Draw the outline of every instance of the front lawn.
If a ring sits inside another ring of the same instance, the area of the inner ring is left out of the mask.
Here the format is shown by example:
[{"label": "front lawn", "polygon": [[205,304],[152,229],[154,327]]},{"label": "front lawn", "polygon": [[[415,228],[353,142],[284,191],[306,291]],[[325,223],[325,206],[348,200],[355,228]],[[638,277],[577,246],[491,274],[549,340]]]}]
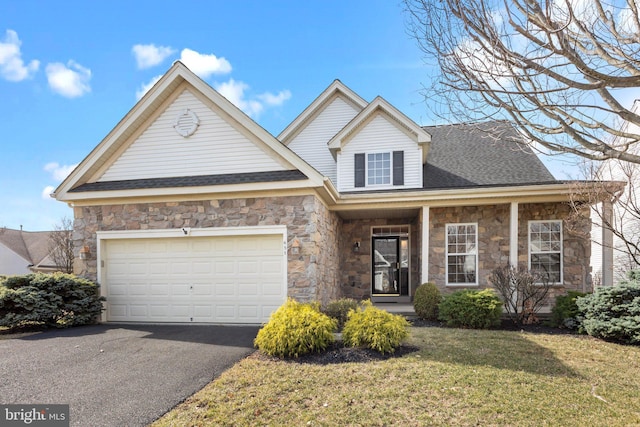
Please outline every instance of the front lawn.
[{"label": "front lawn", "polygon": [[317,364],[278,360],[256,355],[244,359],[202,390],[157,421],[152,426],[248,426],[261,425],[284,426],[322,425],[405,426],[439,425],[578,426],[617,426],[640,425],[640,347],[616,345],[584,336],[538,334],[518,332],[468,330],[413,326],[408,344],[417,347],[417,351],[398,357],[364,363]]}]

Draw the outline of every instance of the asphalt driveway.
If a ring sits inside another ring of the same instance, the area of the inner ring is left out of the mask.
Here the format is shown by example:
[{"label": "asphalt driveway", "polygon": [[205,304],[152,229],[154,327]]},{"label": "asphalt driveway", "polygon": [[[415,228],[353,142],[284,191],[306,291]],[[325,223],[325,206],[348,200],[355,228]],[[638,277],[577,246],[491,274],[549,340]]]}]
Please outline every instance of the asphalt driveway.
[{"label": "asphalt driveway", "polygon": [[145,426],[194,393],[236,362],[253,351],[253,341],[259,327],[247,326],[180,325],[96,325],[62,330],[48,331],[20,338],[0,337],[0,404],[70,404],[71,426]]}]

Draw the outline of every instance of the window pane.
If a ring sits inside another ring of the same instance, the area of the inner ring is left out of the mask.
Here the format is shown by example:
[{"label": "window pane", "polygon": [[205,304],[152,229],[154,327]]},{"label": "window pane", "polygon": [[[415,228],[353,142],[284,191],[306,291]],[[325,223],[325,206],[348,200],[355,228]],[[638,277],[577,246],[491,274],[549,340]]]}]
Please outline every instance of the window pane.
[{"label": "window pane", "polygon": [[561,221],[550,221],[546,222],[538,222],[530,223],[530,234],[529,238],[531,259],[530,258],[531,269],[543,273],[548,279],[551,282],[557,283],[561,281],[562,257],[562,242],[561,229],[562,225]]},{"label": "window pane", "polygon": [[477,267],[476,264],[476,250],[477,246],[476,229],[475,225],[452,224],[447,226],[447,283],[462,284],[466,283],[475,284]]},{"label": "window pane", "polygon": [[370,185],[375,185],[390,184],[391,164],[390,153],[373,153],[367,155],[367,170],[368,176],[367,183]]}]

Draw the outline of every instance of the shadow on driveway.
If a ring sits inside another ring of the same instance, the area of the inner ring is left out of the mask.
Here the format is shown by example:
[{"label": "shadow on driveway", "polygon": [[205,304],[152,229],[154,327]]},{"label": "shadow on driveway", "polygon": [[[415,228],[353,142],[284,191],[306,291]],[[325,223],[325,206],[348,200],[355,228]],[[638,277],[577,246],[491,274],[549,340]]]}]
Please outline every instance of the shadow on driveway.
[{"label": "shadow on driveway", "polygon": [[17,403],[70,404],[71,426],[145,426],[200,389],[242,358],[254,352],[253,343],[259,326],[181,325],[153,325],[109,324],[46,331],[28,336],[0,340],[0,403],[6,404]]}]

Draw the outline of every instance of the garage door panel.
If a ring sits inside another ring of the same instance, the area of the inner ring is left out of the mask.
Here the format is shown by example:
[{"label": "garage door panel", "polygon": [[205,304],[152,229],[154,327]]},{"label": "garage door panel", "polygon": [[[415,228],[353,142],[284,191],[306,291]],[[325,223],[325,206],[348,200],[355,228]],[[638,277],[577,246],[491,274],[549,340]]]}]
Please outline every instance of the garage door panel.
[{"label": "garage door panel", "polygon": [[107,300],[107,321],[197,322],[260,323],[266,321],[271,313],[280,306],[286,297],[286,273],[284,269],[285,262],[282,246],[282,235],[249,235],[244,236],[124,239],[105,240],[105,276]]}]

